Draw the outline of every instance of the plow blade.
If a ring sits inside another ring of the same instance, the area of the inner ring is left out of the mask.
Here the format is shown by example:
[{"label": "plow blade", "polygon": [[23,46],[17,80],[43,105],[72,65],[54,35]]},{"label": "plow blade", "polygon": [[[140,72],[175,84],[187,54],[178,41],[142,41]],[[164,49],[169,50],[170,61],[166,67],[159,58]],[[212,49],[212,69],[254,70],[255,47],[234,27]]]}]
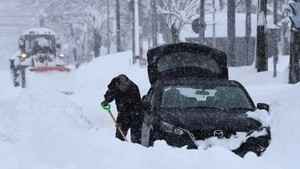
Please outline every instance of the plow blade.
[{"label": "plow blade", "polygon": [[44,67],[38,67],[30,68],[29,70],[33,72],[38,72],[42,73],[45,72],[70,72],[71,70],[72,69],[62,66],[56,66],[48,67],[50,66],[46,66]]}]

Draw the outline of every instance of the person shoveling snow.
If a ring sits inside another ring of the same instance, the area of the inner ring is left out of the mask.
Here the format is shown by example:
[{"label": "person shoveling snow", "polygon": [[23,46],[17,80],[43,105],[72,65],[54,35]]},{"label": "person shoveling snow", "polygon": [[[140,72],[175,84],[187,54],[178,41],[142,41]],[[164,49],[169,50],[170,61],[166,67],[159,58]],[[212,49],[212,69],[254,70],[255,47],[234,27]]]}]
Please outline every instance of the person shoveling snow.
[{"label": "person shoveling snow", "polygon": [[134,143],[141,143],[141,127],[143,119],[142,102],[139,90],[136,84],[129,79],[126,75],[120,75],[112,79],[104,96],[105,100],[101,103],[103,107],[107,109],[109,104],[110,103],[115,100],[118,112],[118,116],[116,120],[116,126],[117,128],[116,133],[116,137],[124,142],[126,140],[126,136],[130,128],[131,134],[131,141]]}]

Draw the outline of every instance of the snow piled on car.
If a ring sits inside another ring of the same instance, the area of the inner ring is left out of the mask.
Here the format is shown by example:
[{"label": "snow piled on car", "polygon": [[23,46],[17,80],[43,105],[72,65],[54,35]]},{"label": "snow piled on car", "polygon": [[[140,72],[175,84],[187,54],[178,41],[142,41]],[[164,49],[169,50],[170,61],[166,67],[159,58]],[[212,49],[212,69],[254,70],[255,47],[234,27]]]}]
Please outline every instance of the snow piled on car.
[{"label": "snow piled on car", "polygon": [[264,127],[270,127],[271,125],[272,116],[270,115],[273,113],[263,110],[257,110],[253,112],[247,112],[248,119],[249,118],[251,118],[260,122],[263,126]]},{"label": "snow piled on car", "polygon": [[[7,71],[0,71],[1,80],[0,91],[0,168],[9,169],[104,169],[147,169],[160,168],[169,169],[184,168],[235,169],[287,169],[298,169],[298,153],[300,149],[299,116],[299,94],[300,84],[292,86],[286,84],[287,72],[279,70],[279,79],[272,79],[272,72],[256,74],[253,67],[234,68],[230,69],[232,79],[242,81],[256,102],[269,103],[272,110],[272,143],[262,158],[258,158],[251,152],[243,159],[221,147],[212,147],[206,150],[189,150],[170,147],[164,141],[156,142],[154,147],[148,149],[138,145],[119,141],[114,138],[114,125],[106,112],[101,109],[99,104],[102,99],[108,83],[112,77],[121,73],[126,74],[139,85],[141,91],[144,95],[149,88],[149,84],[146,69],[130,65],[131,52],[126,52],[99,58],[69,74],[50,74],[44,75],[29,73],[28,88],[23,90],[11,87],[11,80]],[[116,110],[113,105],[114,115]]]}]

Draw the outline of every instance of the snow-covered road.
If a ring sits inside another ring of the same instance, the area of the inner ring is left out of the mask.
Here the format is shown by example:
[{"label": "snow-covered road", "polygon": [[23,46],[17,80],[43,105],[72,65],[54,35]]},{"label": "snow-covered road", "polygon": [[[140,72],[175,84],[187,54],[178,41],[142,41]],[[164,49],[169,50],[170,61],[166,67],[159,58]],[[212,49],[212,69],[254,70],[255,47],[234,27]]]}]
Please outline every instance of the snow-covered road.
[{"label": "snow-covered road", "polygon": [[[0,91],[0,168],[7,169],[110,169],[145,169],[162,168],[166,169],[185,168],[191,169],[195,168],[224,169],[254,169],[298,169],[297,155],[300,150],[300,136],[298,119],[300,119],[299,108],[300,85],[291,86],[286,84],[287,66],[286,58],[282,58],[280,71],[278,79],[272,79],[272,72],[257,74],[252,67],[236,68],[230,70],[231,78],[240,81],[245,85],[256,102],[265,102],[271,104],[273,115],[272,127],[273,139],[271,146],[262,158],[258,158],[253,154],[248,154],[246,158],[242,159],[222,148],[217,147],[207,150],[196,150],[188,151],[184,149],[171,148],[161,141],[153,148],[147,149],[140,146],[127,143],[122,143],[114,139],[113,125],[108,115],[100,109],[99,104],[106,89],[106,86],[113,76],[122,73],[126,74],[139,85],[141,90],[144,94],[149,87],[146,70],[136,66],[129,65],[130,53],[127,52],[100,58],[88,65],[84,65],[79,69],[71,73],[59,74],[29,74],[28,88],[23,90],[11,88],[9,73],[5,71],[0,71],[1,80]],[[65,95],[64,92],[73,93],[73,95]]]}]

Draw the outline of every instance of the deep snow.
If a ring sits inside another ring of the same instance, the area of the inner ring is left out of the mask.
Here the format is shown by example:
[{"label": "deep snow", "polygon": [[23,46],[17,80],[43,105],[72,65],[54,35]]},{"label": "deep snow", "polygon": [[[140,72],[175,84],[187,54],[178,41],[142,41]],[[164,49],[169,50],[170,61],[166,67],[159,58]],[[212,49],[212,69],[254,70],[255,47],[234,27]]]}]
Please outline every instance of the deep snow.
[{"label": "deep snow", "polygon": [[273,117],[272,124],[273,141],[269,149],[262,158],[258,158],[253,154],[248,154],[244,160],[219,146],[206,150],[190,150],[171,148],[163,142],[157,142],[155,148],[146,149],[138,145],[120,142],[114,138],[114,131],[112,122],[108,115],[100,108],[99,104],[102,99],[108,83],[112,77],[121,73],[126,74],[139,85],[141,92],[146,93],[149,86],[146,69],[138,66],[130,65],[130,53],[126,52],[100,58],[70,73],[56,74],[37,74],[29,73],[28,89],[16,89],[12,87],[9,72],[0,70],[1,84],[0,82],[0,168],[7,169],[111,169],[119,168],[124,169],[182,168],[237,169],[243,168],[248,169],[298,169],[297,155],[300,150],[299,116],[299,107],[300,85],[287,85],[287,57],[283,56],[280,59],[279,77],[276,79],[272,78],[272,72],[256,73],[254,67],[230,68],[230,78],[243,82],[256,102],[265,102],[271,104]]}]

